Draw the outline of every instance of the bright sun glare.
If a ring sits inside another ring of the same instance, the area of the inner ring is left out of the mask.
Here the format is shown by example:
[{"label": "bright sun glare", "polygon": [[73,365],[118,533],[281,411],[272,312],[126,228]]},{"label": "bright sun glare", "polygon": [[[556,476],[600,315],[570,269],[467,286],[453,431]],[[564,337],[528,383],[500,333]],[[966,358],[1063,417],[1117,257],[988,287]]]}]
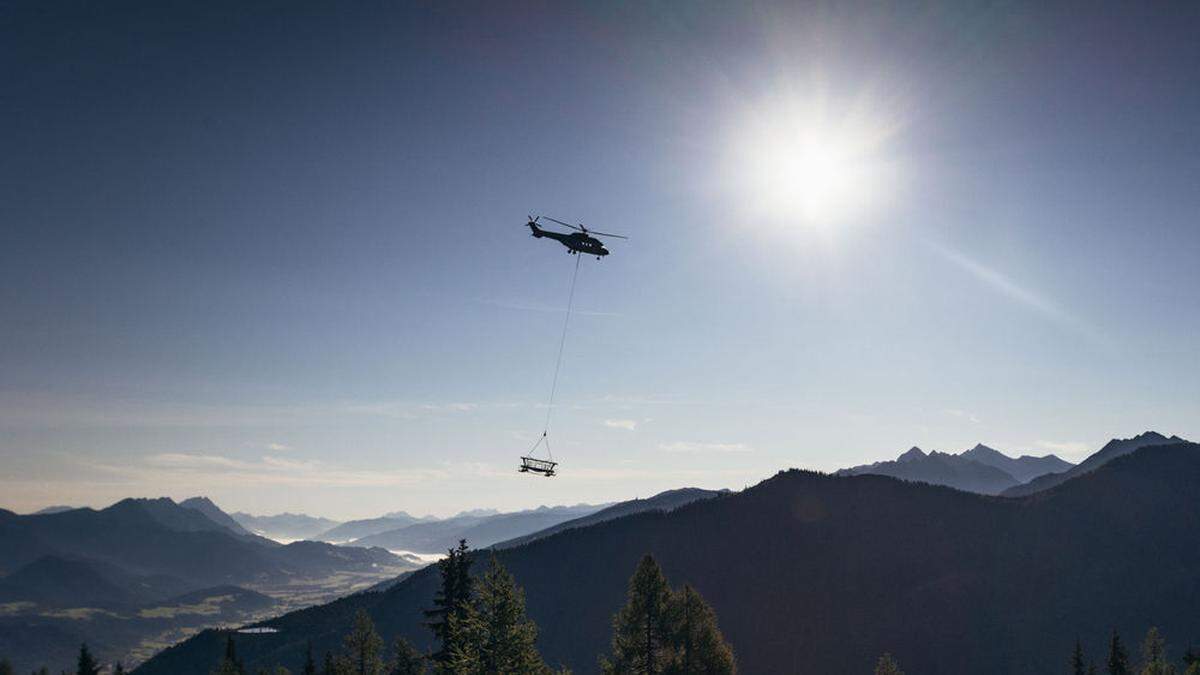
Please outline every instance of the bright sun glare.
[{"label": "bright sun glare", "polygon": [[776,110],[760,111],[744,126],[735,142],[737,182],[741,184],[740,198],[749,200],[751,214],[776,221],[824,228],[842,223],[861,214],[879,199],[885,188],[883,160],[878,156],[884,135],[882,128],[852,115],[836,122],[821,114],[805,111],[798,106],[781,106]]}]

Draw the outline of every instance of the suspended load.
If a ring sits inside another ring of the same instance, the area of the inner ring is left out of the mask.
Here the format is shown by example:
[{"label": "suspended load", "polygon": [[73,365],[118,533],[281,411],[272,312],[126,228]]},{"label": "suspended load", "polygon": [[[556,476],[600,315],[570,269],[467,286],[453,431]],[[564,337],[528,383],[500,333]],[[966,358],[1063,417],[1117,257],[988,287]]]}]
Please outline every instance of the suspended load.
[{"label": "suspended load", "polygon": [[[527,223],[534,238],[550,238],[558,241],[566,247],[568,253],[577,256],[571,282],[567,305],[547,408],[546,418],[542,435],[525,456],[520,457],[521,463],[518,470],[523,473],[534,473],[550,477],[555,476],[558,463],[554,461],[550,448],[548,433],[553,411],[558,378],[561,366],[566,337],[573,304],[573,297],[581,259],[580,253],[596,255],[597,260],[610,253],[594,235],[598,235],[625,239],[626,237],[590,231],[581,224],[576,226],[548,217],[548,220],[578,231],[573,233],[559,233],[540,228],[537,223],[540,218],[531,216]],[[540,446],[544,446],[545,458],[535,456]]]}]

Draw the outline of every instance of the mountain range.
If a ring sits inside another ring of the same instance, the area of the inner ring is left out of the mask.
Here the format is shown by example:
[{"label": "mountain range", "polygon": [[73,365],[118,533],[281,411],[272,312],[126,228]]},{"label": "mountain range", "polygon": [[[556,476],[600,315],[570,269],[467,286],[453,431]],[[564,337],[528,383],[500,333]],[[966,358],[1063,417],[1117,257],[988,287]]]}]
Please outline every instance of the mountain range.
[{"label": "mountain range", "polygon": [[319,535],[339,525],[338,521],[301,514],[284,513],[266,516],[258,516],[242,512],[235,512],[229,515],[245,529],[270,539],[288,541],[302,539],[314,539]]},{"label": "mountain range", "polygon": [[380,548],[344,547],[321,542],[296,542],[286,546],[249,532],[204,497],[178,503],[166,498],[152,499],[125,499],[104,509],[81,508],[24,516],[0,509],[0,654],[12,657],[19,670],[43,665],[58,666],[68,664],[83,637],[100,657],[120,658],[139,653],[145,656],[163,645],[156,636],[170,635],[174,641],[215,622],[247,621],[269,608],[283,609],[298,606],[290,597],[297,594],[305,604],[327,600],[419,567],[420,560],[403,558]]},{"label": "mountain range", "polygon": [[1057,472],[1050,473],[1031,479],[1023,484],[1006,489],[1001,495],[1008,497],[1018,497],[1036,493],[1058,485],[1074,477],[1093,471],[1112,459],[1131,453],[1143,447],[1172,443],[1185,442],[1182,438],[1174,435],[1167,437],[1155,431],[1148,431],[1128,439],[1114,439],[1079,464]]},{"label": "mountain range", "polygon": [[[655,554],[671,584],[690,583],[712,605],[745,673],[869,673],[880,653],[891,651],[908,672],[941,675],[964,673],[1049,675],[1059,673],[1078,636],[1089,654],[1104,654],[1103,641],[1114,627],[1130,639],[1156,624],[1170,635],[1200,635],[1200,588],[1194,581],[1200,565],[1200,445],[1179,442],[1140,448],[1031,497],[1002,499],[879,475],[829,475],[792,469],[737,493],[568,529],[495,553],[524,589],[530,615],[540,627],[538,647],[549,663],[595,673],[598,655],[607,652],[613,614],[623,602],[629,576],[642,554]],[[423,648],[431,643],[422,610],[430,606],[439,581],[436,568],[425,568],[382,592],[362,593],[264,622],[279,632],[238,642],[239,653],[251,667],[281,664],[297,671],[310,640],[315,651],[337,650],[358,609],[367,610],[386,639],[401,635]],[[136,671],[142,675],[202,675],[214,666],[226,641],[223,632],[207,631],[158,655]]]},{"label": "mountain range", "polygon": [[522,536],[594,513],[604,506],[582,505],[571,506],[541,507],[535,509],[511,513],[500,513],[482,516],[478,515],[462,515],[444,520],[416,523],[356,539],[351,544],[361,546],[377,546],[393,550],[401,550],[422,553],[443,553],[464,538],[473,546],[483,548],[504,540]]}]

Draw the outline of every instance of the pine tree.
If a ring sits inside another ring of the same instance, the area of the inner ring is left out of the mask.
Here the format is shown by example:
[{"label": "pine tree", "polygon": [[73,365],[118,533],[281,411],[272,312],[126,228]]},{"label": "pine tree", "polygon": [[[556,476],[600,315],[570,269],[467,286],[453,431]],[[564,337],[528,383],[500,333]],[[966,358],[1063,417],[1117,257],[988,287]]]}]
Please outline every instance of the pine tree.
[{"label": "pine tree", "polygon": [[212,671],[213,675],[245,675],[245,670],[243,664],[237,657],[236,648],[232,633],[227,636],[227,638],[224,655],[217,668]]},{"label": "pine tree", "polygon": [[1071,660],[1072,675],[1086,675],[1085,664],[1085,659],[1083,649],[1080,640],[1077,638]]},{"label": "pine tree", "polygon": [[874,675],[904,675],[904,673],[890,653],[884,653],[878,660],[874,670]]},{"label": "pine tree", "polygon": [[457,623],[462,624],[470,607],[473,583],[470,575],[471,557],[465,540],[460,540],[459,546],[448,551],[447,557],[438,562],[442,585],[434,599],[434,608],[423,612],[429,620],[426,625],[431,629],[439,643],[439,648],[431,657],[437,664],[444,665],[448,663],[457,645],[451,627],[453,617]]},{"label": "pine tree", "polygon": [[112,675],[126,675],[126,672],[124,668],[122,663],[119,661],[115,664]]},{"label": "pine tree", "polygon": [[671,591],[658,564],[652,556],[646,554],[630,579],[626,605],[613,618],[612,659],[602,659],[601,666],[605,673],[651,675],[662,672],[671,660],[669,645],[668,605],[671,599]]},{"label": "pine tree", "polygon": [[311,640],[307,643],[305,664],[303,670],[303,675],[317,675],[316,665],[313,657],[312,644]]},{"label": "pine tree", "polygon": [[337,666],[334,657],[331,652],[327,651],[326,652],[323,660],[322,675],[337,675]]},{"label": "pine tree", "polygon": [[11,662],[6,658],[0,658],[0,675],[14,675],[14,671]]},{"label": "pine tree", "polygon": [[1141,675],[1175,675],[1176,671],[1175,667],[1167,661],[1165,654],[1165,641],[1156,627],[1151,627],[1148,631],[1142,644],[1143,665],[1140,671]]},{"label": "pine tree", "polygon": [[536,648],[537,627],[526,615],[523,591],[517,586],[512,576],[493,555],[490,564],[479,585],[478,596],[462,615],[451,619],[451,631],[456,637],[450,662],[453,672],[478,674],[505,673],[525,675],[549,671]]},{"label": "pine tree", "polygon": [[732,650],[726,642],[717,625],[716,615],[699,594],[689,585],[685,584],[681,591],[671,595],[668,605],[668,620],[671,627],[670,640],[672,659],[665,672],[692,675],[728,675],[736,671]]},{"label": "pine tree", "polygon": [[1116,630],[1114,628],[1110,641],[1110,647],[1107,664],[1107,669],[1108,675],[1131,675],[1127,655]]},{"label": "pine tree", "polygon": [[410,643],[404,637],[397,637],[393,646],[394,656],[389,671],[389,675],[423,675],[426,671],[424,656]]},{"label": "pine tree", "polygon": [[85,642],[81,646],[77,662],[77,666],[76,675],[99,675],[100,667],[90,652]]},{"label": "pine tree", "polygon": [[373,621],[364,609],[360,609],[356,615],[352,630],[344,639],[344,646],[346,653],[344,657],[353,675],[382,675],[384,667],[382,654],[383,642],[376,631]]}]

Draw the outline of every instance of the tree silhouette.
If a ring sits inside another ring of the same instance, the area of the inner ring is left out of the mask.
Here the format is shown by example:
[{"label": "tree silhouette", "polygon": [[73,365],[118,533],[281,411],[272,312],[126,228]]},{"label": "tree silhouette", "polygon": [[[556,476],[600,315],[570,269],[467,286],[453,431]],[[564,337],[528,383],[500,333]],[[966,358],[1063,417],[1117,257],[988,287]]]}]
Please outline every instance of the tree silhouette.
[{"label": "tree silhouette", "polygon": [[122,663],[119,660],[115,665],[113,670],[112,675],[126,675],[126,671],[124,668]]},{"label": "tree silhouette", "polygon": [[601,666],[605,673],[633,673],[651,675],[662,672],[671,661],[671,655],[668,648],[670,633],[668,614],[671,591],[656,560],[649,553],[642,558],[630,580],[626,603],[614,617],[611,659],[602,659]]},{"label": "tree silhouette", "polygon": [[1111,636],[1107,666],[1108,675],[1131,675],[1127,654],[1121,642],[1120,637],[1116,630],[1114,629]]},{"label": "tree silhouette", "polygon": [[224,654],[216,669],[212,671],[213,675],[245,675],[245,671],[244,666],[237,656],[235,642],[232,634],[227,636]]},{"label": "tree silhouette", "polygon": [[1072,656],[1070,662],[1072,670],[1072,675],[1087,675],[1086,670],[1085,659],[1083,649],[1080,640],[1077,638]]},{"label": "tree silhouette", "polygon": [[877,661],[874,671],[874,675],[904,675],[904,673],[890,653],[884,653]]},{"label": "tree silhouette", "polygon": [[389,670],[389,675],[423,675],[426,671],[424,656],[410,643],[402,637],[398,637],[395,641],[393,649],[394,657]]},{"label": "tree silhouette", "polygon": [[669,602],[668,617],[673,658],[666,672],[693,675],[723,675],[735,672],[735,664],[732,650],[726,642],[717,625],[716,615],[699,594],[689,585],[685,584],[681,591],[671,594]]},{"label": "tree silhouette", "polygon": [[376,630],[373,622],[365,609],[359,609],[355,617],[353,628],[344,639],[344,648],[346,652],[340,660],[345,664],[344,670],[351,675],[382,675],[384,668],[383,655],[383,642]]},{"label": "tree silhouette", "polygon": [[8,659],[4,658],[0,658],[0,675],[14,675],[13,667],[11,663]]},{"label": "tree silhouette", "polygon": [[76,675],[99,675],[100,670],[100,666],[90,652],[85,642],[81,645],[77,663]]},{"label": "tree silhouette", "polygon": [[1173,665],[1167,662],[1165,654],[1165,641],[1156,627],[1150,627],[1142,643],[1142,666],[1140,671],[1141,675],[1175,675],[1177,671]]},{"label": "tree silhouette", "polygon": [[535,674],[549,671],[536,648],[537,627],[526,615],[523,591],[516,584],[512,576],[493,555],[488,568],[479,583],[477,596],[461,616],[451,616],[451,627],[456,639],[450,662],[454,673],[485,675],[491,673]]},{"label": "tree silhouette", "polygon": [[321,671],[322,675],[337,675],[337,665],[334,657],[332,653],[328,651],[326,651],[324,656],[322,669]]},{"label": "tree silhouette", "polygon": [[316,665],[313,657],[312,644],[311,640],[309,640],[306,647],[305,663],[302,670],[303,675],[316,675],[317,673]]},{"label": "tree silhouette", "polygon": [[439,648],[431,657],[437,664],[444,665],[448,663],[457,645],[451,629],[452,617],[459,623],[463,622],[471,603],[473,582],[470,575],[471,557],[465,540],[460,540],[459,546],[448,551],[448,556],[438,562],[442,584],[434,599],[434,608],[423,612],[429,620],[426,625],[431,629],[439,643]]}]

